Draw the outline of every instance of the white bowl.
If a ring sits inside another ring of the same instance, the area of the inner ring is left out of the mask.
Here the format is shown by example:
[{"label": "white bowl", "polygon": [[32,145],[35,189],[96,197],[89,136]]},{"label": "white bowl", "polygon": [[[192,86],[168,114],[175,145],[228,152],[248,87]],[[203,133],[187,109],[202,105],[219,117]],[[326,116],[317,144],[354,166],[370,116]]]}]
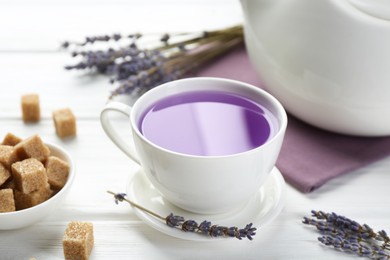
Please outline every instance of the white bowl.
[{"label": "white bowl", "polygon": [[63,188],[48,200],[44,202],[33,207],[13,212],[0,213],[0,230],[6,230],[17,229],[29,226],[41,220],[50,215],[51,212],[58,207],[69,192],[73,182],[75,175],[75,167],[72,159],[68,152],[56,145],[46,143],[50,150],[52,155],[56,156],[61,159],[69,163],[70,167],[70,170],[67,181]]}]

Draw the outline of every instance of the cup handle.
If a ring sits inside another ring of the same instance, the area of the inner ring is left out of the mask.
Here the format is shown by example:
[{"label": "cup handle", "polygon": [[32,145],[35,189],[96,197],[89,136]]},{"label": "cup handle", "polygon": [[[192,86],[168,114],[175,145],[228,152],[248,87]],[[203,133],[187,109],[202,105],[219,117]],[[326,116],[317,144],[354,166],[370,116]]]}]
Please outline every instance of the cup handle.
[{"label": "cup handle", "polygon": [[118,102],[110,102],[104,107],[100,115],[100,121],[103,128],[107,136],[113,141],[115,145],[127,155],[136,163],[140,166],[140,162],[136,153],[134,149],[127,143],[123,140],[114,128],[109,117],[109,113],[108,112],[112,111],[119,112],[125,115],[130,119],[131,107],[122,103]]}]

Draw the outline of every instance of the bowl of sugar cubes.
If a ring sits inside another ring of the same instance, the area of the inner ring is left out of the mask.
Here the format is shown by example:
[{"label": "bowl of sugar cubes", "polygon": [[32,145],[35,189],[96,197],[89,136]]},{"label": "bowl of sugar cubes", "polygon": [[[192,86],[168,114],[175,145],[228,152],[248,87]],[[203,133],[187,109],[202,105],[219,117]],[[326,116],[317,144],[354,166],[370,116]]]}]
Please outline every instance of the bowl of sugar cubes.
[{"label": "bowl of sugar cubes", "polygon": [[73,161],[69,153],[57,145],[43,142],[39,135],[34,135],[23,140],[9,132],[0,145],[0,230],[6,230],[17,229],[29,226],[47,217],[53,210],[59,206],[68,193],[72,185],[75,175],[75,170]]}]

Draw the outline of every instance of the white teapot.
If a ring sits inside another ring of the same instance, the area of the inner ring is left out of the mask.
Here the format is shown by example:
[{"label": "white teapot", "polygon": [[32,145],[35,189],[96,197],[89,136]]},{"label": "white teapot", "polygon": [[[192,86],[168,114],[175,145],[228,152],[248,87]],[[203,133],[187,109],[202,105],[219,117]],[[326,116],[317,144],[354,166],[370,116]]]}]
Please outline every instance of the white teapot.
[{"label": "white teapot", "polygon": [[267,90],[280,100],[289,112],[304,121],[321,128],[344,134],[364,136],[381,136],[390,135],[390,0],[241,0],[245,20],[244,24],[245,40],[250,58]]}]

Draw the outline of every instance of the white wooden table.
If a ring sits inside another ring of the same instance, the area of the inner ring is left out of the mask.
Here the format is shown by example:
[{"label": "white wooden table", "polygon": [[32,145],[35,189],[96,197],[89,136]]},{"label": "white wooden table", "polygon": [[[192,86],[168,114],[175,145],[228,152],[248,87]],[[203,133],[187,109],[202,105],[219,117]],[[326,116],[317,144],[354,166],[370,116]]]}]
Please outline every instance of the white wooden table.
[{"label": "white wooden table", "polygon": [[[310,214],[311,209],[334,211],[370,225],[376,230],[381,229],[390,230],[390,157],[336,179],[311,194],[303,194],[288,185],[285,206],[280,215],[270,224],[261,228],[253,241],[230,239],[214,242],[195,242],[182,240],[165,235],[144,224],[127,204],[116,205],[105,190],[125,191],[126,183],[138,168],[105,136],[99,122],[99,114],[112,88],[106,77],[96,77],[65,71],[63,65],[74,63],[67,53],[57,50],[62,40],[81,40],[84,36],[111,33],[186,31],[220,28],[242,22],[242,15],[238,0],[160,1],[155,0],[137,1],[109,0],[70,0],[52,1],[46,0],[22,1],[0,0],[0,139],[9,131],[24,138],[37,133],[46,141],[56,143],[69,151],[76,162],[77,174],[72,190],[60,209],[42,221],[28,228],[12,231],[0,231],[0,259],[63,259],[62,246],[62,237],[67,223],[72,220],[93,222],[95,229],[95,245],[90,259],[352,259],[353,256],[331,250],[319,244],[316,240],[318,233],[301,223],[302,217]],[[52,110],[69,106],[77,116],[78,133],[76,138],[63,141],[56,136],[51,116]],[[21,95],[30,92],[39,93],[41,100],[42,120],[37,124],[24,124],[21,119],[20,102]]]}]

